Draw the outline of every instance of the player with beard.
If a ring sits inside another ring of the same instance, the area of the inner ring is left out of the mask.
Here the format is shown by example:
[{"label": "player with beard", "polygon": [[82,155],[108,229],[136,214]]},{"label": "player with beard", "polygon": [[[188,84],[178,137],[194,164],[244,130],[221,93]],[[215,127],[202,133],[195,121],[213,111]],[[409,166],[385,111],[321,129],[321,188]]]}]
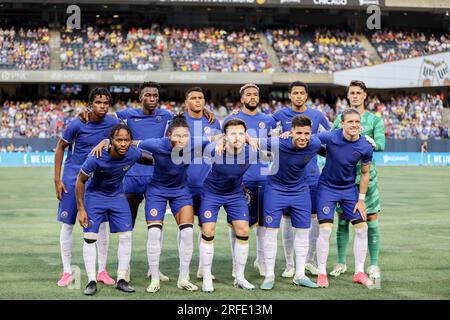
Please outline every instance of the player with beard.
[{"label": "player with beard", "polygon": [[[263,243],[265,230],[262,219],[263,211],[263,197],[267,178],[268,168],[267,162],[258,161],[257,165],[253,163],[245,173],[243,178],[244,190],[246,196],[249,209],[249,223],[250,227],[256,226],[256,259],[254,262],[254,266],[259,272],[261,276],[265,276],[264,255],[264,250]],[[269,138],[271,130],[275,128],[276,124],[272,117],[261,112],[258,108],[260,99],[259,88],[256,84],[248,83],[240,88],[241,103],[242,107],[240,111],[225,118],[224,123],[233,118],[238,118],[245,122],[247,129],[247,134],[253,138]],[[230,226],[229,231],[230,243],[233,254],[234,258],[234,250],[236,239],[236,235],[233,228]],[[235,275],[235,262],[233,259],[233,278]]]}]

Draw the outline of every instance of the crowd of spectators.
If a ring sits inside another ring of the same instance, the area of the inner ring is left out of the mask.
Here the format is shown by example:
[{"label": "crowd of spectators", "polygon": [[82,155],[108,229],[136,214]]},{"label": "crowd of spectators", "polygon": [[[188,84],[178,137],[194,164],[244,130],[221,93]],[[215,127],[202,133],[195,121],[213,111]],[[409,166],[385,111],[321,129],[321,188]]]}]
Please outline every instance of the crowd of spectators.
[{"label": "crowd of spectators", "polygon": [[164,39],[159,30],[158,26],[155,25],[150,28],[133,28],[125,30],[121,25],[111,25],[106,27],[90,26],[84,27],[80,31],[68,28],[64,29],[61,33],[61,39],[60,55],[62,68],[68,70],[128,70],[153,71],[159,69],[162,61],[162,54],[164,50]]},{"label": "crowd of spectators", "polygon": [[428,34],[423,32],[411,31],[400,31],[386,30],[382,29],[373,33],[370,38],[373,45],[384,62],[387,62],[417,57],[429,54],[450,51],[450,33],[436,34]]},{"label": "crowd of spectators", "polygon": [[269,72],[274,69],[269,61],[268,55],[261,42],[259,33],[247,30],[233,31],[210,27],[211,28],[189,29],[185,29],[175,28],[171,29],[165,28],[164,33],[168,39],[169,53],[173,63],[175,71],[228,72]]},{"label": "crowd of spectators", "polygon": [[0,69],[33,70],[48,69],[49,65],[49,32],[47,27],[40,27],[27,29],[21,28],[17,30],[14,26],[9,28],[0,28]]},{"label": "crowd of spectators", "polygon": [[32,146],[31,146],[27,144],[23,144],[19,146],[16,146],[12,143],[5,145],[0,145],[0,152],[31,152],[33,151]]},{"label": "crowd of spectators", "polygon": [[[448,125],[445,121],[444,116],[444,95],[420,94],[422,95],[395,96],[386,101],[381,100],[378,96],[368,97],[366,109],[383,118],[386,130],[385,134],[387,138],[396,139],[413,139],[418,138],[423,140],[434,139],[449,138]],[[346,100],[338,98],[335,107],[337,114],[339,114],[349,106]]]},{"label": "crowd of spectators", "polygon": [[[385,119],[386,137],[393,139],[409,139],[419,138],[423,140],[432,139],[448,138],[448,125],[444,118],[444,95],[423,94],[418,96],[413,95],[393,97],[389,100],[383,100],[376,96],[368,97],[366,109]],[[5,101],[0,107],[1,121],[0,138],[32,137],[47,138],[61,136],[63,127],[87,106],[86,102],[81,100],[52,100],[42,99],[37,101]],[[324,98],[309,98],[306,104],[310,108],[318,109],[323,113],[331,124],[339,113],[349,107],[347,100],[343,98],[337,97],[333,106],[326,102]],[[241,107],[239,102],[226,100],[220,103],[207,102],[205,107],[214,113],[220,122],[233,111]],[[283,108],[290,107],[290,102],[278,100],[261,101],[260,110],[267,114],[271,114]],[[114,103],[110,110],[112,112],[128,108],[138,108],[142,106],[137,100],[119,100]],[[160,108],[166,109],[175,113],[183,112],[186,108],[182,102],[170,101],[160,101]]]},{"label": "crowd of spectators", "polygon": [[281,67],[287,72],[303,72],[330,73],[341,70],[369,66],[373,64],[370,58],[370,54],[364,49],[356,34],[340,29],[328,29],[320,28],[316,29],[304,28],[296,28],[294,29],[281,29],[267,30],[265,33],[268,43],[272,45],[279,59]]}]

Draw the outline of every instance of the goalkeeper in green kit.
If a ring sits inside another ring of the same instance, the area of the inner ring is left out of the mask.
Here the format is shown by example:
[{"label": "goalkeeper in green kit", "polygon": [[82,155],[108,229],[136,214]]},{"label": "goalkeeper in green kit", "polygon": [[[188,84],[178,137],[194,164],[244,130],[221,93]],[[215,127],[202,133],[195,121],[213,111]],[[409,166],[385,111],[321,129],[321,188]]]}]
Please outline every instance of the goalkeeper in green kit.
[{"label": "goalkeeper in green kit", "polygon": [[[385,128],[383,119],[365,110],[365,101],[367,97],[367,89],[363,81],[353,80],[347,88],[347,98],[350,104],[350,107],[355,109],[361,114],[361,133],[372,145],[375,151],[383,151],[385,147]],[[368,248],[370,256],[370,265],[367,272],[372,280],[380,278],[380,270],[378,266],[378,258],[380,247],[380,240],[378,214],[381,210],[380,205],[380,198],[377,179],[377,172],[375,166],[375,161],[372,161],[370,172],[370,181],[366,195],[365,202],[367,213],[368,235]],[[347,271],[346,262],[346,253],[349,240],[349,221],[342,220],[342,211],[338,208],[339,219],[337,233],[338,262],[329,274],[336,277]],[[341,117],[339,114],[334,123],[333,129],[340,127]],[[360,173],[360,164],[359,162],[357,168],[358,175],[356,181],[359,189]]]}]

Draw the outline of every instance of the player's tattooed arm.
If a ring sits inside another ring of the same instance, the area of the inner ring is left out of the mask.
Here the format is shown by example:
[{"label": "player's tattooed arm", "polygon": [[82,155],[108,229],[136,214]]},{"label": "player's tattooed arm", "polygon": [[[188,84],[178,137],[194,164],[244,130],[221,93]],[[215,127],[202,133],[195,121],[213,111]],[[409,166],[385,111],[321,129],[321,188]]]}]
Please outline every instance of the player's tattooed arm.
[{"label": "player's tattooed arm", "polygon": [[90,120],[89,119],[92,109],[88,106],[82,110],[78,116],[81,122],[86,123]]},{"label": "player's tattooed arm", "polygon": [[280,138],[285,139],[287,139],[292,136],[291,131],[287,131],[285,132],[280,134]]},{"label": "player's tattooed arm", "polygon": [[213,124],[215,120],[215,118],[214,113],[210,111],[205,108],[203,108],[203,114],[206,119],[207,119],[209,124]]},{"label": "player's tattooed arm", "polygon": [[102,154],[103,150],[108,148],[110,144],[110,140],[108,139],[103,139],[98,145],[94,147],[90,153],[90,154],[95,156],[96,158],[100,158]]},{"label": "player's tattooed arm", "polygon": [[154,165],[154,159],[150,153],[144,150],[142,150],[141,157],[141,159],[137,161],[139,164],[150,165]]},{"label": "player's tattooed arm", "polygon": [[65,149],[66,149],[69,144],[67,142],[62,139],[61,138],[58,142],[56,149],[55,155],[54,178],[55,188],[57,197],[59,201],[61,201],[63,192],[67,194],[67,190],[64,184],[61,179],[61,171],[64,154]]},{"label": "player's tattooed arm", "polygon": [[218,141],[219,140],[223,138],[223,134],[222,133],[215,135],[206,137],[209,141],[210,142]]},{"label": "player's tattooed arm", "polygon": [[247,132],[246,135],[246,144],[247,142],[250,146],[252,151],[255,152],[259,149],[259,139],[257,138],[252,138]]},{"label": "player's tattooed arm", "polygon": [[90,177],[82,172],[80,172],[77,178],[75,190],[76,192],[76,198],[78,213],[78,221],[80,225],[84,228],[88,228],[88,218],[87,214],[85,210],[84,203],[85,185],[87,181]]},{"label": "player's tattooed arm", "polygon": [[354,212],[359,211],[363,220],[366,221],[367,217],[367,215],[365,203],[365,196],[367,192],[370,178],[370,167],[371,163],[369,162],[365,164],[362,164],[361,169],[361,174],[360,185],[359,196],[358,201],[354,209]]}]

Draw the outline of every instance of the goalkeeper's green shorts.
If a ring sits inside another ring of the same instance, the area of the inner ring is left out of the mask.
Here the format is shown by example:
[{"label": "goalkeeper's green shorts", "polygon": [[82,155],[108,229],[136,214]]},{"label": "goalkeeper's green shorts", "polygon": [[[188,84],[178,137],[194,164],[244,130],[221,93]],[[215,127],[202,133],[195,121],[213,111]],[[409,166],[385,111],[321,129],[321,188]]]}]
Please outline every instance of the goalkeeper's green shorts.
[{"label": "goalkeeper's green shorts", "polygon": [[[370,182],[368,188],[365,199],[366,211],[368,215],[379,213],[381,211],[380,202],[380,196],[379,192],[378,183],[376,182]],[[343,213],[341,209],[338,205],[336,208],[336,212],[339,214]],[[357,185],[358,191],[359,189],[359,185]]]}]

